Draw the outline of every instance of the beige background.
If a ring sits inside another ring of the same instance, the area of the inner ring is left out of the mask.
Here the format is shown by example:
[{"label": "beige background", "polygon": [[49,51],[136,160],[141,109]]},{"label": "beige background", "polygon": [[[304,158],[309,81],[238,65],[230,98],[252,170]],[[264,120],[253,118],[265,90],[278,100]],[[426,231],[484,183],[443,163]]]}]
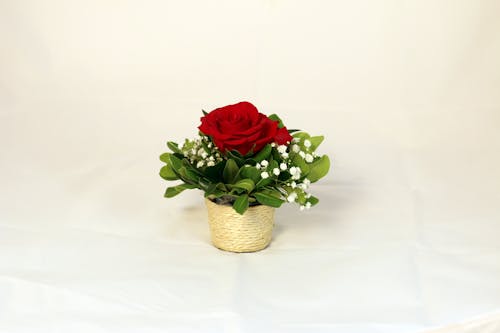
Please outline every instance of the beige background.
[{"label": "beige background", "polygon": [[[190,331],[231,332],[273,331],[300,332],[414,332],[484,317],[462,332],[499,331],[500,291],[500,210],[500,1],[0,1],[0,331],[19,332],[68,330],[97,332],[151,330]],[[157,174],[165,140],[195,136],[202,109],[208,110],[243,100],[252,101],[263,113],[279,113],[290,128],[301,128],[327,137],[321,151],[334,157],[334,171],[314,189],[322,201],[317,208],[300,216],[295,206],[279,210],[273,246],[260,254],[238,256],[222,253],[210,247],[200,192],[186,193],[172,201],[161,198],[166,185]]]}]

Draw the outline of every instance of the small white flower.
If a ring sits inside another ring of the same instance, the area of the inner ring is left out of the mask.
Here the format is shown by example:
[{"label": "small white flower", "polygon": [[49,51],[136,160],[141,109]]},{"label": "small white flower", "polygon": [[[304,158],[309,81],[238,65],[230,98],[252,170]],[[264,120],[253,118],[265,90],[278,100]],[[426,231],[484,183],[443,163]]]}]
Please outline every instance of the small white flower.
[{"label": "small white flower", "polygon": [[207,162],[207,166],[211,167],[209,166],[214,166],[215,165],[214,161],[209,161]]},{"label": "small white flower", "polygon": [[300,151],[300,147],[296,144],[295,143],[292,147],[293,152],[298,153]]},{"label": "small white flower", "polygon": [[212,146],[212,143],[208,143],[207,146],[209,148],[213,147]]},{"label": "small white flower", "polygon": [[292,175],[295,175],[297,172],[297,167],[293,166],[292,166],[289,171],[290,171],[291,176]]},{"label": "small white flower", "polygon": [[313,162],[314,159],[312,155],[310,154],[306,154],[305,157],[306,162],[310,163]]},{"label": "small white flower", "polygon": [[300,138],[298,136],[297,138],[293,138],[292,141],[293,142],[297,143],[300,142]]},{"label": "small white flower", "polygon": [[201,155],[201,156],[203,159],[207,158],[208,154],[204,151]]},{"label": "small white flower", "polygon": [[312,152],[312,156],[315,157],[319,156],[318,155],[316,152]]},{"label": "small white flower", "polygon": [[287,149],[287,146],[285,145],[279,145],[277,148],[278,152],[281,154],[285,153]]},{"label": "small white flower", "polygon": [[267,160],[262,160],[260,164],[263,166],[261,167],[267,167],[269,163],[268,162]]},{"label": "small white flower", "polygon": [[305,197],[308,199],[312,196],[310,193],[307,193]]},{"label": "small white flower", "polygon": [[304,211],[305,207],[306,206],[302,205],[300,207],[300,211]]},{"label": "small white flower", "polygon": [[305,141],[304,139],[304,146],[307,148],[311,147],[311,143],[310,140],[306,139]]},{"label": "small white flower", "polygon": [[301,169],[299,167],[295,167],[295,169],[292,173],[292,168],[290,168],[290,172],[292,176],[292,179],[296,180],[300,179],[301,171]]},{"label": "small white flower", "polygon": [[269,177],[269,173],[264,171],[264,172],[261,173],[261,178],[264,179],[268,178]]},{"label": "small white flower", "polygon": [[196,166],[198,168],[202,167],[204,164],[204,162],[203,161],[199,161]]},{"label": "small white flower", "polygon": [[308,178],[304,178],[303,182],[308,188],[310,186],[311,182]]},{"label": "small white flower", "polygon": [[258,169],[262,168],[261,167],[260,163],[257,163],[255,167]]},{"label": "small white flower", "polygon": [[277,176],[280,174],[280,170],[278,168],[274,168],[273,170],[273,174]]},{"label": "small white flower", "polygon": [[281,163],[280,165],[280,169],[283,171],[287,169],[287,165],[285,163]]},{"label": "small white flower", "polygon": [[293,188],[296,188],[297,186],[296,182],[295,181],[291,181],[293,182],[289,185]]},{"label": "small white flower", "polygon": [[311,207],[311,202],[306,202],[306,206],[305,204],[306,209],[310,209]]},{"label": "small white flower", "polygon": [[294,202],[297,197],[297,193],[293,192],[292,193],[291,192],[287,198],[287,201],[290,202]]},{"label": "small white flower", "polygon": [[271,142],[271,147],[275,147],[276,145],[277,144],[273,142],[272,144]]},{"label": "small white flower", "polygon": [[212,156],[210,156],[209,159],[209,161],[214,161],[214,157]]},{"label": "small white flower", "polygon": [[287,159],[289,156],[290,155],[286,152],[282,154],[281,153],[282,158]]},{"label": "small white flower", "polygon": [[194,148],[191,149],[191,154],[195,155],[196,153],[196,149]]},{"label": "small white flower", "polygon": [[204,152],[205,153],[206,153],[204,149],[202,148],[200,148],[197,153],[198,155],[202,156]]},{"label": "small white flower", "polygon": [[299,154],[302,158],[306,158],[304,157],[306,156],[304,151],[300,151]]}]

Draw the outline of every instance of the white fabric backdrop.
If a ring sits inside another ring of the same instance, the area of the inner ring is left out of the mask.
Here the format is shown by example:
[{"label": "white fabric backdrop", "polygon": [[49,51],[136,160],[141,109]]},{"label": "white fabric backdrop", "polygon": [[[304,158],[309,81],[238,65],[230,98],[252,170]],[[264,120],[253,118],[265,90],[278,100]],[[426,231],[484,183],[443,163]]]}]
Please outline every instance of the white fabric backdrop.
[{"label": "white fabric backdrop", "polygon": [[[56,1],[0,0],[0,332],[277,332],[500,332],[500,154],[500,1]],[[169,201],[162,197],[166,184],[158,176],[165,140],[195,136],[202,108],[208,110],[242,100],[253,101],[263,113],[279,113],[291,128],[299,127],[327,137],[321,152],[334,156],[334,172],[314,188],[322,203],[306,214],[291,206],[278,210],[273,244],[263,252],[239,255],[223,252],[211,247],[201,193],[192,191]]]}]

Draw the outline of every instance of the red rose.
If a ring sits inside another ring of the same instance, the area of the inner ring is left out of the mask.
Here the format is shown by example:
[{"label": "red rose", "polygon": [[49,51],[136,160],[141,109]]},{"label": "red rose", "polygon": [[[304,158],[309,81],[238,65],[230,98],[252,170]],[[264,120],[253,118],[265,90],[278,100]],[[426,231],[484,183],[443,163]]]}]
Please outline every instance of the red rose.
[{"label": "red rose", "polygon": [[201,124],[198,128],[204,134],[210,136],[215,144],[221,152],[235,150],[245,156],[251,149],[255,153],[261,150],[266,144],[274,142],[281,145],[291,141],[292,139],[286,127],[280,128],[278,126],[279,122],[269,119],[266,115],[259,113],[256,107],[248,102],[241,102],[236,104],[223,107],[214,110],[201,118]]}]

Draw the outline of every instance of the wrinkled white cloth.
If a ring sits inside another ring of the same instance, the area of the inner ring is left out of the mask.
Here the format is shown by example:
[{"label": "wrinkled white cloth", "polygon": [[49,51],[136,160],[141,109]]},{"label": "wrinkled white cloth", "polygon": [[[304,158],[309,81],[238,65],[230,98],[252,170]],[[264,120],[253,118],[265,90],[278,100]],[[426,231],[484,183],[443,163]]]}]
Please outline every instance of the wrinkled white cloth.
[{"label": "wrinkled white cloth", "polygon": [[[0,1],[0,332],[181,332],[500,333],[500,60],[500,5],[494,1],[466,2],[430,1],[390,2],[293,1],[216,2],[11,1]],[[333,172],[311,188],[321,203],[305,213],[290,204],[277,211],[273,242],[265,251],[248,254],[225,253],[211,246],[201,191],[190,191],[168,200],[161,197],[168,184],[158,176],[166,141],[195,136],[202,108],[206,110],[247,99],[265,113],[278,113],[289,128],[299,128],[327,136],[319,152],[333,156]]]}]

